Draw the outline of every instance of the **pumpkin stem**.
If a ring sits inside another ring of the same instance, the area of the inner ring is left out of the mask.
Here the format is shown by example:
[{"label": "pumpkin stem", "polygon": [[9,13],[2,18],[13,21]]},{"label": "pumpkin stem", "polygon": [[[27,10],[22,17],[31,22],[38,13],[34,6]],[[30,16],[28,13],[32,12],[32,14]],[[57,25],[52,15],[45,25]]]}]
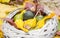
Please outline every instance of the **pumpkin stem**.
[{"label": "pumpkin stem", "polygon": [[[34,17],[36,17],[40,11],[40,8],[35,15]],[[41,16],[41,13],[40,14]]]}]

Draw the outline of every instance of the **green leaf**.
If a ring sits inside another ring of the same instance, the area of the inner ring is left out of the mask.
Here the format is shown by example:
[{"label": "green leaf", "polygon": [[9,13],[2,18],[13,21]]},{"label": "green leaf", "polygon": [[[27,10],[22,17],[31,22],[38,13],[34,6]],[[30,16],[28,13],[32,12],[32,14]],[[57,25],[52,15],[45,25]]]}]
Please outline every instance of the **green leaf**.
[{"label": "green leaf", "polygon": [[58,30],[60,30],[60,21],[59,19],[58,26]]}]

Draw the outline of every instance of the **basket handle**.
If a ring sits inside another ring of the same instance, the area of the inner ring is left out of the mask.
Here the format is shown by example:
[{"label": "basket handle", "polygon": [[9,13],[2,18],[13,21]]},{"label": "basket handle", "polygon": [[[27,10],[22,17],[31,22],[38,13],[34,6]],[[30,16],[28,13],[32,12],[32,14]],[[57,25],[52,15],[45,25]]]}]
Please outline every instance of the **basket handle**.
[{"label": "basket handle", "polygon": [[9,13],[6,18],[7,18],[11,19],[15,14],[24,9],[22,8],[17,8],[17,9]]}]

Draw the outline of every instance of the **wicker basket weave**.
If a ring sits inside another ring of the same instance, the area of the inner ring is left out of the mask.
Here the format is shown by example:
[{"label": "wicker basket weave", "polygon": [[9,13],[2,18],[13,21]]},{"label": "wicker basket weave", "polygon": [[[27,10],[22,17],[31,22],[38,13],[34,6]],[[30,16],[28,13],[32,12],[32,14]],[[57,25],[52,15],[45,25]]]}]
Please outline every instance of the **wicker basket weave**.
[{"label": "wicker basket weave", "polygon": [[[54,17],[51,17],[53,18],[48,21],[47,22],[41,29],[29,31],[30,32],[26,33],[22,31],[17,29],[13,26],[8,23],[9,22],[4,21],[2,29],[3,29],[4,34],[6,38],[53,38],[53,35],[54,37],[56,30],[57,32],[57,27],[58,21],[55,15]],[[16,9],[15,11],[10,13],[7,17],[7,18],[11,18],[10,19],[18,12],[19,12],[20,9]],[[47,14],[50,14],[48,12],[50,12],[52,11],[48,10],[49,11],[46,10],[44,11],[47,11],[47,12]]]}]

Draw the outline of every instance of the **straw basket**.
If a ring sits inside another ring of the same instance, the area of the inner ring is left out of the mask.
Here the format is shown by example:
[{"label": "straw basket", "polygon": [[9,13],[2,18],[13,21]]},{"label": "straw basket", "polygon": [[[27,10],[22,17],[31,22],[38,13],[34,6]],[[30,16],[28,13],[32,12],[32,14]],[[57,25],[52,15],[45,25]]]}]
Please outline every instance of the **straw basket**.
[{"label": "straw basket", "polygon": [[[6,21],[4,21],[2,29],[4,33],[4,36],[7,38],[53,38],[53,35],[54,37],[56,30],[57,32],[57,27],[58,21],[55,15],[54,17],[51,17],[53,18],[48,21],[47,22],[41,29],[29,31],[30,32],[26,33],[22,31],[17,29],[12,25],[11,25]],[[10,13],[7,17],[7,18],[11,18],[10,19],[18,12],[19,12],[20,9],[16,9],[16,10]],[[46,10],[45,8],[45,11],[48,15],[51,11],[50,10]]]}]

